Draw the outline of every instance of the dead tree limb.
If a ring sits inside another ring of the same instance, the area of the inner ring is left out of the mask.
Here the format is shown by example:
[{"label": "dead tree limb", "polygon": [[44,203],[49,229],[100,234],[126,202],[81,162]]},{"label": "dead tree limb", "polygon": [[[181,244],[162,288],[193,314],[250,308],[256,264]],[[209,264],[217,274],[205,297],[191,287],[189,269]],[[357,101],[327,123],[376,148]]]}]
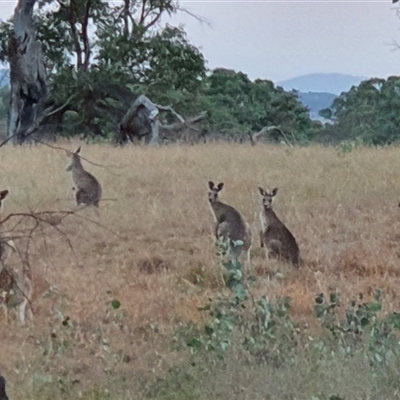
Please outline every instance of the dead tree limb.
[{"label": "dead tree limb", "polygon": [[[122,144],[129,138],[132,140],[134,136],[140,139],[144,139],[146,143],[154,144],[158,143],[159,133],[160,128],[171,131],[179,130],[186,128],[199,132],[202,131],[192,126],[192,125],[202,120],[207,116],[207,112],[204,111],[193,117],[185,119],[170,106],[165,106],[153,103],[148,97],[141,95],[136,99],[123,118],[120,124],[120,131],[117,141]],[[159,122],[159,115],[161,111],[170,113],[179,121],[175,123],[166,125]]]},{"label": "dead tree limb", "polygon": [[[31,249],[34,245],[38,249],[38,240],[42,239],[46,248],[48,233],[45,229],[47,227],[60,236],[67,245],[78,262],[78,254],[75,253],[73,242],[69,235],[60,226],[67,217],[74,217],[81,220],[95,225],[104,229],[121,238],[119,234],[113,231],[102,224],[96,221],[81,215],[77,212],[81,210],[61,210],[36,212],[32,211],[28,212],[19,212],[10,214],[0,221],[1,228],[7,223],[17,220],[12,229],[7,231],[2,230],[0,237],[0,305],[2,298],[6,308],[8,300],[13,293],[14,295],[16,289],[29,306],[31,312],[33,315],[32,298],[34,290],[33,279],[33,273],[31,263],[32,252]],[[19,262],[10,263],[8,257],[4,260],[4,249],[9,247],[19,258]],[[22,314],[25,314],[25,305],[21,309]],[[17,306],[22,305],[22,301],[18,300]],[[20,316],[23,323],[25,317]]]},{"label": "dead tree limb", "polygon": [[[184,119],[181,117],[179,121],[169,125],[161,124],[160,127],[163,131],[168,131],[169,134],[173,134],[177,140],[183,139],[186,143],[190,141],[190,131],[193,131],[197,133],[197,140],[205,140],[205,135],[207,131],[204,129],[195,128],[194,124],[202,120],[207,117],[207,111],[204,111],[195,116]],[[171,108],[174,116],[175,111]],[[183,132],[183,136],[182,134],[178,134],[179,132]]]},{"label": "dead tree limb", "polygon": [[[171,130],[178,130],[183,128],[187,128],[192,129],[196,131],[201,131],[196,128],[192,127],[191,125],[196,123],[199,122],[207,117],[207,111],[204,111],[195,116],[187,118],[186,120],[177,113],[170,107],[164,107],[165,111],[169,111],[175,116],[176,116],[179,121],[179,122],[172,124],[167,125],[163,124],[160,125],[161,128]],[[161,109],[159,105],[158,107]]]},{"label": "dead tree limb", "polygon": [[161,111],[167,111],[174,115],[181,123],[185,123],[185,121],[183,117],[179,114],[170,106],[166,106],[158,105],[157,103],[156,107]]},{"label": "dead tree limb", "polygon": [[252,146],[254,146],[257,144],[258,138],[264,134],[269,133],[273,131],[277,131],[283,138],[285,140],[286,144],[290,146],[292,145],[290,141],[287,138],[284,132],[277,126],[271,126],[267,127],[263,127],[260,131],[255,133],[251,132],[247,132],[250,139]]}]

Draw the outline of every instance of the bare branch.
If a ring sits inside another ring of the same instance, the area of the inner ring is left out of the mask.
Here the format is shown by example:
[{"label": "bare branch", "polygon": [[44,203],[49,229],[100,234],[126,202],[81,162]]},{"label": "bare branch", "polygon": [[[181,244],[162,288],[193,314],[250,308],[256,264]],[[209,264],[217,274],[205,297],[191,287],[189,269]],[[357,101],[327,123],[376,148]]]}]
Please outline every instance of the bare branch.
[{"label": "bare branch", "polygon": [[177,113],[172,108],[168,106],[169,107],[163,107],[162,111],[168,111],[175,115],[179,121],[178,123],[177,123],[166,125],[161,124],[160,127],[164,129],[170,130],[174,130],[181,129],[185,127],[196,131],[200,131],[190,125],[199,122],[205,118],[207,117],[207,111],[203,111],[198,114],[198,115],[185,119]]},{"label": "bare branch", "polygon": [[188,118],[186,122],[190,124],[199,122],[205,118],[207,117],[207,111],[202,111],[196,116],[189,118]]},{"label": "bare branch", "polygon": [[139,24],[143,25],[146,16],[145,15],[145,8],[146,0],[142,0],[141,15],[140,14]]},{"label": "bare branch", "polygon": [[184,118],[179,114],[170,106],[164,106],[156,104],[156,106],[159,110],[163,111],[167,111],[174,115],[183,125],[185,122]]},{"label": "bare branch", "polygon": [[47,110],[46,109],[42,119],[43,121],[43,119],[53,115],[67,107],[77,96],[78,98],[79,93],[75,93],[69,97],[63,105],[53,110],[52,111],[49,107]]},{"label": "bare branch", "polygon": [[197,20],[200,24],[204,24],[211,28],[213,28],[212,27],[211,23],[207,20],[207,18],[197,15],[193,13],[187,9],[183,7],[182,8],[179,4],[176,6],[176,10],[187,14]]},{"label": "bare branch", "polygon": [[160,18],[162,14],[162,11],[160,11],[155,18],[146,25],[145,24],[145,29],[147,30],[156,24],[157,22]]},{"label": "bare branch", "polygon": [[275,126],[271,126],[267,127],[265,125],[260,131],[256,133],[248,132],[252,146],[255,146],[259,137],[265,133],[267,133],[276,130],[284,137],[288,144],[290,144],[283,132],[281,131],[279,127]]}]

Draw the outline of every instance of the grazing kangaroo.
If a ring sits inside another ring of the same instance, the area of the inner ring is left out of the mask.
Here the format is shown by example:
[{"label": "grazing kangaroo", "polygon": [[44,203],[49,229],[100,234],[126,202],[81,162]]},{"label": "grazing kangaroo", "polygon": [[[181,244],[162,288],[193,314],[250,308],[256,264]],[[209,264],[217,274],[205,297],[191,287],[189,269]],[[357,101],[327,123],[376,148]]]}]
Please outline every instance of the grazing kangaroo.
[{"label": "grazing kangaroo", "polygon": [[273,199],[277,193],[278,189],[276,188],[269,193],[259,186],[259,191],[262,197],[262,208],[260,214],[261,230],[260,235],[261,243],[261,247],[266,247],[266,257],[273,256],[284,259],[295,267],[299,267],[299,248],[293,235],[285,225],[280,220],[272,209],[272,205]]},{"label": "grazing kangaroo", "polygon": [[74,153],[70,153],[71,163],[66,170],[72,172],[73,181],[76,187],[74,190],[76,190],[76,201],[78,206],[81,204],[88,205],[86,206],[92,205],[99,208],[99,204],[102,194],[102,189],[97,179],[83,168],[79,154],[82,147],[79,147]]},{"label": "grazing kangaroo", "polygon": [[[6,320],[8,322],[8,308],[14,308],[21,323],[24,324],[25,322],[26,307],[30,302],[33,292],[32,277],[29,263],[21,258],[19,268],[12,269],[5,265],[7,260],[11,254],[11,252],[15,248],[12,240],[7,240],[0,236],[0,306],[3,307]],[[0,191],[0,206],[1,208],[2,201],[8,194],[8,190]],[[28,313],[29,318],[32,319],[33,315],[30,307],[29,306]]]},{"label": "grazing kangaroo", "polygon": [[251,233],[249,225],[245,223],[239,212],[233,207],[223,203],[218,200],[218,196],[224,185],[223,183],[219,183],[216,187],[212,181],[208,181],[209,189],[209,196],[208,194],[209,201],[216,224],[215,229],[215,235],[217,239],[221,238],[228,239],[232,241],[242,240],[243,246],[231,247],[233,256],[238,257],[243,251],[247,251],[247,261],[250,261],[251,237]]},{"label": "grazing kangaroo", "polygon": [[8,400],[8,397],[6,393],[6,383],[4,378],[1,374],[0,376],[0,400]]}]

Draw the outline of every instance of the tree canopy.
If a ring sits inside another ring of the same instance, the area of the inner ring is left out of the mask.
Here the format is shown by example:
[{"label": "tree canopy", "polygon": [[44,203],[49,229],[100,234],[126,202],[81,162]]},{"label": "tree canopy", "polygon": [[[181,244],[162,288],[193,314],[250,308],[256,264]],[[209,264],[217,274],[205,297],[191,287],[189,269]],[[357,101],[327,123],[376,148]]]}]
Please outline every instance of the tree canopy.
[{"label": "tree canopy", "polygon": [[[307,109],[299,102],[296,93],[286,92],[280,87],[275,87],[272,81],[258,79],[252,82],[244,73],[225,69],[216,69],[206,78],[201,91],[202,108],[209,112],[209,122],[212,129],[218,132],[230,134],[252,132],[256,132],[267,126],[278,126],[287,136],[292,141],[306,141],[312,139],[316,132],[316,125],[310,120]],[[277,140],[284,139],[277,134],[271,138]]]},{"label": "tree canopy", "polygon": [[323,110],[322,115],[333,118],[334,125],[329,128],[332,139],[341,140],[346,139],[359,140],[366,144],[379,145],[392,143],[400,139],[400,77],[390,77],[387,79],[381,79],[375,78],[364,81],[357,87],[353,86],[348,92],[344,92],[338,97],[334,101],[331,108],[327,110]]},{"label": "tree canopy", "polygon": [[[125,113],[140,94],[148,96],[154,103],[169,105],[183,115],[192,115],[206,110],[210,118],[202,122],[202,129],[228,136],[259,130],[268,125],[275,125],[292,141],[308,141],[316,135],[317,127],[309,118],[307,109],[300,104],[295,93],[287,92],[267,80],[257,80],[253,82],[243,73],[222,69],[207,71],[205,58],[199,49],[190,43],[183,26],[173,26],[163,22],[163,17],[184,11],[175,0],[126,0],[116,3],[100,0],[37,0],[33,18],[42,51],[48,78],[49,95],[46,106],[56,110],[42,122],[41,132],[67,136],[81,134],[85,137],[114,138],[120,122]],[[12,19],[0,23],[0,61],[9,62],[9,39],[13,31]],[[281,140],[278,131],[270,135],[272,139]]]}]

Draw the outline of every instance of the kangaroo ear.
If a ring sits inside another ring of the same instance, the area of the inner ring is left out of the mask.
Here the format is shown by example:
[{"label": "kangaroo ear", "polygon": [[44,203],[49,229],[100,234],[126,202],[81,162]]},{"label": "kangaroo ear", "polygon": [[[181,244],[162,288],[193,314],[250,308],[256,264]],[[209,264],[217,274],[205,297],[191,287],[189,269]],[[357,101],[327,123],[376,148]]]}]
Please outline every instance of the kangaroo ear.
[{"label": "kangaroo ear", "polygon": [[261,195],[261,196],[265,196],[266,194],[265,190],[261,187],[259,186],[258,188]]},{"label": "kangaroo ear", "polygon": [[220,182],[222,183],[219,183],[217,187],[218,191],[221,191],[223,189],[224,185],[224,183]]},{"label": "kangaroo ear", "polygon": [[9,192],[8,190],[4,190],[0,192],[0,201],[7,197],[7,196]]},{"label": "kangaroo ear", "polygon": [[75,152],[75,154],[79,154],[81,149],[81,145]]},{"label": "kangaroo ear", "polygon": [[272,196],[275,196],[277,194],[278,190],[278,188],[274,188],[271,193]]},{"label": "kangaroo ear", "polygon": [[210,190],[213,190],[214,186],[214,182],[213,181],[209,181],[208,184]]}]

